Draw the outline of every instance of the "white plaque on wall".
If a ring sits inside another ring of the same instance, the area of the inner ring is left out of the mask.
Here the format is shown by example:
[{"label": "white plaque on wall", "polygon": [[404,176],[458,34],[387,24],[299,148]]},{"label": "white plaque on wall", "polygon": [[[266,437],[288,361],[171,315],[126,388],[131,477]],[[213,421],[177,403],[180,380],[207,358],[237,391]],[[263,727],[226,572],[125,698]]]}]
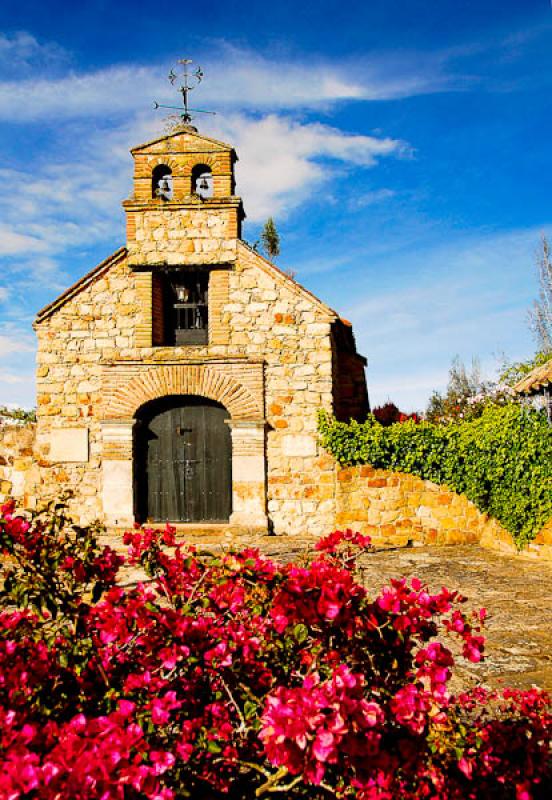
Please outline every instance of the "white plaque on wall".
[{"label": "white plaque on wall", "polygon": [[317,452],[317,443],[315,437],[308,435],[298,435],[293,434],[289,435],[284,435],[282,442],[282,451],[286,456],[291,457],[299,456],[302,457],[314,456]]},{"label": "white plaque on wall", "polygon": [[87,462],[89,457],[88,428],[80,427],[82,428],[59,428],[51,430],[50,439],[50,460],[56,462]]}]

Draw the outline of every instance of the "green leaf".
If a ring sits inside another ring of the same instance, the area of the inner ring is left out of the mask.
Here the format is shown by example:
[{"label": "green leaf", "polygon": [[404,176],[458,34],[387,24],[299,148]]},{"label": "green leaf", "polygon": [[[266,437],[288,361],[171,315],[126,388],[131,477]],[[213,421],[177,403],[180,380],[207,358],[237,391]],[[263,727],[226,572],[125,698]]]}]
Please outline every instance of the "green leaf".
[{"label": "green leaf", "polygon": [[247,700],[244,705],[243,713],[245,718],[249,719],[253,718],[256,714],[258,708],[257,704],[249,700]]},{"label": "green leaf", "polygon": [[293,631],[294,636],[298,643],[302,643],[305,642],[309,635],[308,629],[306,625],[300,623],[294,626]]}]

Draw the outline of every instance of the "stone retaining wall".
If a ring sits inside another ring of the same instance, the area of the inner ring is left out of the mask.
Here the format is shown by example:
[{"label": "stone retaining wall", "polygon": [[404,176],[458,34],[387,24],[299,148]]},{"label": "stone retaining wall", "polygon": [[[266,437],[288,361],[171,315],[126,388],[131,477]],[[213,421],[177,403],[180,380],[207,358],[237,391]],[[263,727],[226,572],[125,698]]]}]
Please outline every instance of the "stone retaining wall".
[{"label": "stone retaining wall", "polygon": [[[375,545],[404,547],[410,544],[440,545],[477,543],[484,547],[510,554],[518,552],[512,537],[496,520],[481,512],[463,495],[456,494],[444,487],[408,474],[377,470],[368,465],[336,469],[336,526],[341,529],[351,528],[371,537]],[[539,557],[552,561],[552,519],[535,539],[521,554],[527,557]]]},{"label": "stone retaining wall", "polygon": [[14,498],[20,507],[33,510],[36,506],[36,489],[38,477],[38,469],[33,460],[33,450],[35,435],[35,424],[13,425],[0,425],[0,503],[4,503],[9,499]]}]

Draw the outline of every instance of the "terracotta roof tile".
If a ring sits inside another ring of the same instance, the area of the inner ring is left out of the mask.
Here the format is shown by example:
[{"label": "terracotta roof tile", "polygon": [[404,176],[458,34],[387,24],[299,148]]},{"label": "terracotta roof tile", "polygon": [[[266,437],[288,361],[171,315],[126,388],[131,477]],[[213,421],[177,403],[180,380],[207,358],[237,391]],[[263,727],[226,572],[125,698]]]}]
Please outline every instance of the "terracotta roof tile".
[{"label": "terracotta roof tile", "polygon": [[521,380],[514,386],[514,390],[521,394],[534,394],[540,392],[544,387],[552,385],[552,357],[546,363],[533,369]]}]

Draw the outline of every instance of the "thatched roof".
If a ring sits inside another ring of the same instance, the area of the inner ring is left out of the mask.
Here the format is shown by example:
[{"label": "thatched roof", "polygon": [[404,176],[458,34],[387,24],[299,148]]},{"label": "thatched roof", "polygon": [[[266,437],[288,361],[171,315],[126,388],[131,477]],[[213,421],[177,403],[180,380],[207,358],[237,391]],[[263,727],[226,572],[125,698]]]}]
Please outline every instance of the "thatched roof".
[{"label": "thatched roof", "polygon": [[552,357],[544,364],[536,367],[532,370],[521,380],[514,386],[514,391],[520,394],[539,394],[547,388],[552,388]]}]

